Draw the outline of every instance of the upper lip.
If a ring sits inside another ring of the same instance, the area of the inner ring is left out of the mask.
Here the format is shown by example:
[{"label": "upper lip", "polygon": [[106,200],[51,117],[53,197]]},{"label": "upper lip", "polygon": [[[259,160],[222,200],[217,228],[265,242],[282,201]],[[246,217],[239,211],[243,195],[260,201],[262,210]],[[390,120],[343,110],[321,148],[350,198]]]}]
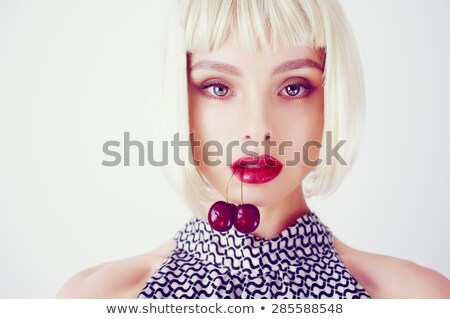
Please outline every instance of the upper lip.
[{"label": "upper lip", "polygon": [[269,155],[261,155],[257,157],[256,157],[249,155],[244,155],[233,163],[231,166],[233,168],[237,168],[238,166],[252,168],[278,167],[282,167],[282,163],[280,162],[275,158]]}]

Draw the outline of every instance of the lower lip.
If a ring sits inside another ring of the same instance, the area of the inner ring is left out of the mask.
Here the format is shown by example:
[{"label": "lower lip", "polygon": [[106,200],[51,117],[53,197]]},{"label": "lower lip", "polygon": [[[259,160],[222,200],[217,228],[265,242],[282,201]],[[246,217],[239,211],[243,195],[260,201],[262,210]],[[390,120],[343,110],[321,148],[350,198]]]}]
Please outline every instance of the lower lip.
[{"label": "lower lip", "polygon": [[282,166],[278,166],[274,167],[266,166],[268,167],[254,168],[245,167],[240,167],[236,169],[235,176],[244,183],[255,184],[260,184],[269,182],[278,176],[282,170]]}]

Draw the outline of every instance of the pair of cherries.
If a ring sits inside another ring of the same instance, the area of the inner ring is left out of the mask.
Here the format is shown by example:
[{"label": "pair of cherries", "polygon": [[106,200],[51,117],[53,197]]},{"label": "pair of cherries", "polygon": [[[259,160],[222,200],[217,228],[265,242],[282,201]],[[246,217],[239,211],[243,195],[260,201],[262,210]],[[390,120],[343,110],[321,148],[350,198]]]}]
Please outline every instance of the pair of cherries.
[{"label": "pair of cherries", "polygon": [[[237,231],[247,234],[254,231],[258,227],[260,220],[260,214],[258,208],[251,204],[243,204],[242,181],[241,182],[241,204],[237,205],[228,202],[228,186],[230,181],[237,169],[235,169],[227,184],[226,191],[226,201],[216,201],[210,208],[208,214],[208,221],[212,228],[220,232],[227,232],[233,225]],[[237,167],[243,169],[245,167]]]}]

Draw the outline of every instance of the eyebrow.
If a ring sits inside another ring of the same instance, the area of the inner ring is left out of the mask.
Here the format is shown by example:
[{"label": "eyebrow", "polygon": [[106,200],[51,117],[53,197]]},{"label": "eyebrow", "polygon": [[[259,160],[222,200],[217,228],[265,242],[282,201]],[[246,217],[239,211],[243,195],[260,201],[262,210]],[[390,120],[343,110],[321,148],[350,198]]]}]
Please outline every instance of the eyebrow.
[{"label": "eyebrow", "polygon": [[230,74],[234,76],[240,76],[240,71],[235,67],[229,64],[227,64],[215,61],[209,60],[201,60],[191,67],[189,71],[196,69],[205,69],[217,71],[224,73]]},{"label": "eyebrow", "polygon": [[[305,68],[315,68],[324,71],[323,67],[315,61],[311,59],[295,59],[284,62],[278,66],[273,70],[272,75],[274,75],[294,70]],[[240,76],[241,72],[237,68],[232,65],[211,60],[201,60],[198,62],[189,69],[189,71],[196,69],[203,69],[212,70],[220,72],[229,74],[235,76]]]},{"label": "eyebrow", "polygon": [[299,69],[306,68],[314,68],[318,69],[323,72],[324,70],[322,66],[318,63],[315,61],[311,59],[296,59],[294,60],[290,60],[283,63],[274,69],[272,75],[275,75],[281,73]]}]

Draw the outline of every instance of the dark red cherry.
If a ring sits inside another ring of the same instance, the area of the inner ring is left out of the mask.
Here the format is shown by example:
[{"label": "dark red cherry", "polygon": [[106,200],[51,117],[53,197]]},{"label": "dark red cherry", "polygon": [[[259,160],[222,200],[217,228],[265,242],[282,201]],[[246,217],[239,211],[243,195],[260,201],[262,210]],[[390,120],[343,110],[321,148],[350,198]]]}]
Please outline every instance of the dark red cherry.
[{"label": "dark red cherry", "polygon": [[223,232],[228,231],[232,227],[234,219],[234,214],[236,207],[236,205],[222,201],[218,201],[213,204],[209,210],[208,215],[208,221],[212,228],[218,231]]},{"label": "dark red cherry", "polygon": [[258,227],[260,220],[260,215],[259,211],[257,207],[251,204],[240,204],[236,208],[234,219],[234,227],[239,231],[243,233],[249,233],[254,231]]}]

